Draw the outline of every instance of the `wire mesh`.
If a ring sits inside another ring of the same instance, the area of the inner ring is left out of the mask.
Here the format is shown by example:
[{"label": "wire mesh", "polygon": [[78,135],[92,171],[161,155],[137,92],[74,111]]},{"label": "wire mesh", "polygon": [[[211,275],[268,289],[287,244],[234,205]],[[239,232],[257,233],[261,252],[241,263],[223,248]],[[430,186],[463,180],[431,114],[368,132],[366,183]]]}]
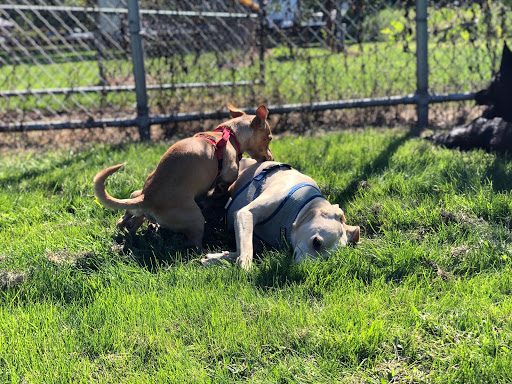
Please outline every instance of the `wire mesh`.
[{"label": "wire mesh", "polygon": [[[116,116],[126,116],[132,113],[134,98],[130,90],[132,85],[128,37],[123,31],[123,26],[126,22],[126,14],[100,12],[90,7],[71,7],[60,1],[31,3],[27,1],[19,2],[8,0],[0,4],[0,16],[3,21],[0,40],[0,94],[2,101],[0,116],[2,125],[18,124],[23,125],[35,122],[50,123],[55,121],[88,120],[101,119],[103,115]],[[124,2],[115,0],[120,7],[126,8]]]},{"label": "wire mesh", "polygon": [[[141,10],[142,24],[141,32],[144,37],[144,45],[149,104],[154,112],[164,115],[195,111],[202,111],[224,109],[228,99],[241,105],[252,106],[257,85],[260,79],[258,52],[259,39],[258,30],[258,14],[253,13],[253,8],[231,1],[187,1],[185,8],[182,1],[171,5],[166,2],[166,12],[151,12],[145,9]],[[161,4],[157,1],[146,1],[143,6],[157,10]]]},{"label": "wire mesh", "polygon": [[[228,101],[242,108],[251,108],[262,102],[274,107],[293,104],[335,103],[341,100],[387,98],[407,101],[416,91],[416,61],[415,0],[265,0],[258,2],[247,0],[140,0],[140,33],[143,39],[144,59],[150,116],[172,116],[223,110]],[[126,0],[4,0],[0,6],[0,126],[49,126],[53,123],[75,121],[77,126],[112,118],[122,127],[133,123],[136,113],[128,15]],[[511,36],[512,15],[509,1],[441,1],[428,1],[429,65],[429,94],[457,94],[476,91],[486,86],[499,65],[502,42]],[[350,112],[331,112],[325,123],[337,126],[364,123],[388,124],[401,120],[414,121],[408,107],[384,106]],[[472,103],[460,102],[435,106],[430,116],[435,123],[463,121]],[[307,118],[322,120],[316,112]]]}]

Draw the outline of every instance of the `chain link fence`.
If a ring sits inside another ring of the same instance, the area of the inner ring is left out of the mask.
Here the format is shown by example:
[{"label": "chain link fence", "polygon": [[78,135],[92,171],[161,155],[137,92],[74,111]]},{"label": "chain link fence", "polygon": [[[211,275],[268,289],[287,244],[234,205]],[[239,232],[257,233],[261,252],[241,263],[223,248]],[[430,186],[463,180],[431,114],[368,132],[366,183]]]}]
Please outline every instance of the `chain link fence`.
[{"label": "chain link fence", "polygon": [[[367,124],[415,124],[418,117],[414,105],[430,103],[430,124],[453,125],[467,120],[472,109],[472,93],[486,86],[499,65],[503,41],[511,36],[512,20],[511,5],[509,1],[315,0],[266,0],[258,2],[247,0],[166,0],[4,0],[0,6],[0,128],[5,138],[12,131],[111,127],[137,138],[138,133],[121,127],[140,127],[142,134],[146,129],[174,132],[178,122],[214,120],[226,117],[225,105],[229,101],[244,110],[266,102],[274,116],[277,131],[321,126],[328,129]],[[428,20],[420,16],[422,2],[428,9]],[[416,55],[426,51],[428,35],[428,61]],[[420,36],[422,20],[426,20],[424,37]]]}]

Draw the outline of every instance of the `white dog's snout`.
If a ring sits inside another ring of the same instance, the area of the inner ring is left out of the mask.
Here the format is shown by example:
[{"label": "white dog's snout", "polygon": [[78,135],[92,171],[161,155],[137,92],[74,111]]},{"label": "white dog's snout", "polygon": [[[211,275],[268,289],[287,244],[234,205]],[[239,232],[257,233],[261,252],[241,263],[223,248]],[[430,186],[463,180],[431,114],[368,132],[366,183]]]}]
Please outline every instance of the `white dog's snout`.
[{"label": "white dog's snout", "polygon": [[301,246],[296,246],[294,250],[293,257],[293,261],[294,259],[295,263],[299,264],[305,260],[306,256],[306,252],[303,251],[300,247]]}]

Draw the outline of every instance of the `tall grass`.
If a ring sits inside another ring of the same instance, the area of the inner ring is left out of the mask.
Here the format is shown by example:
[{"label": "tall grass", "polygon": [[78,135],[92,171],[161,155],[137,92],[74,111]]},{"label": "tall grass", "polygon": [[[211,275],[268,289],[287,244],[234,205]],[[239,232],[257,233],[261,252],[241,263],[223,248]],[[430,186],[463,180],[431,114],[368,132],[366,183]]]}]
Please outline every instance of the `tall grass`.
[{"label": "tall grass", "polygon": [[[310,138],[298,137],[276,140],[271,144],[275,156],[316,179],[330,201],[340,203],[350,224],[362,226],[362,243],[333,253],[326,261],[293,265],[288,251],[263,253],[249,273],[232,266],[205,268],[197,261],[200,256],[181,247],[181,236],[166,231],[152,232],[144,228],[132,236],[114,229],[119,213],[101,207],[92,195],[92,177],[101,168],[127,160],[127,166],[108,180],[107,189],[115,196],[126,197],[142,183],[168,145],[164,143],[98,147],[75,152],[25,152],[0,156],[0,383],[126,382],[259,382],[263,383],[406,382],[503,383],[511,381],[512,243],[510,233],[512,218],[512,159],[476,151],[466,153],[433,147],[430,143],[409,137],[403,130],[368,130]],[[215,250],[234,249],[234,237],[222,228],[208,228],[204,247]]]}]

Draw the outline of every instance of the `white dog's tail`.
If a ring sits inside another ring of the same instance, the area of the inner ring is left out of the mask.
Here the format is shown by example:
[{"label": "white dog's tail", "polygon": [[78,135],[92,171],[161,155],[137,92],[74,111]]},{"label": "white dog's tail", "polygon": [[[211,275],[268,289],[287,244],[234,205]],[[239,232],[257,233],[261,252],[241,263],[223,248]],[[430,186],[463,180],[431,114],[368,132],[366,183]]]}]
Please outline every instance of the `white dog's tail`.
[{"label": "white dog's tail", "polygon": [[97,173],[94,179],[94,192],[100,203],[106,207],[113,209],[122,209],[126,210],[131,209],[140,209],[144,200],[144,195],[141,195],[134,198],[126,199],[118,199],[109,195],[105,188],[105,180],[111,175],[120,169],[124,164],[119,164],[105,169]]}]

